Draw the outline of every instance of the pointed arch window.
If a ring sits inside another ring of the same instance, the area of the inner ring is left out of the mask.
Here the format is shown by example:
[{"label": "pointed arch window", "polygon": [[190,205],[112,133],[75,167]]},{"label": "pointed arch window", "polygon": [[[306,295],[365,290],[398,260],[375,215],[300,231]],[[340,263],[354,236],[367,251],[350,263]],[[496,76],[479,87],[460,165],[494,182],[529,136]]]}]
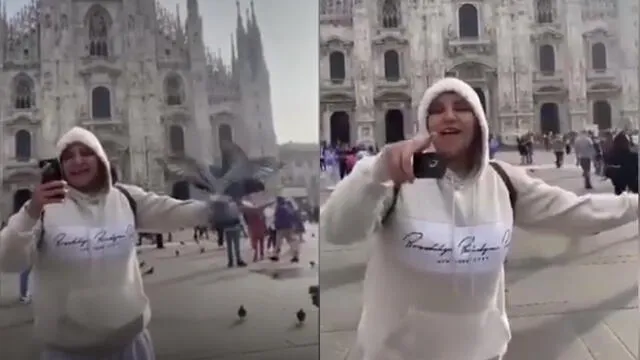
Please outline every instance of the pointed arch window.
[{"label": "pointed arch window", "polygon": [[169,136],[170,148],[172,153],[177,155],[184,154],[185,150],[185,145],[184,132],[182,127],[178,125],[172,125],[169,130]]},{"label": "pointed arch window", "polygon": [[339,84],[343,83],[346,77],[346,61],[344,53],[340,51],[334,51],[329,54],[330,78],[331,82],[335,84]]},{"label": "pointed arch window", "polygon": [[166,105],[173,106],[182,105],[184,102],[184,84],[181,77],[174,74],[167,77],[165,81],[165,101]]},{"label": "pointed arch window", "polygon": [[385,79],[388,81],[398,81],[400,78],[400,57],[398,52],[394,50],[389,50],[384,53],[384,65]]},{"label": "pointed arch window", "polygon": [[110,92],[107,88],[102,86],[98,86],[92,90],[92,97],[91,95],[92,103],[92,119],[109,119],[112,117],[111,106],[111,96]]},{"label": "pointed arch window", "polygon": [[555,52],[553,46],[548,44],[546,44],[539,47],[539,70],[545,75],[553,75],[555,72]]},{"label": "pointed arch window", "polygon": [[606,46],[600,42],[592,44],[591,51],[592,69],[598,71],[605,71],[607,68],[607,55]]},{"label": "pointed arch window", "polygon": [[15,78],[14,83],[14,105],[15,109],[30,109],[35,106],[35,98],[34,83],[31,78],[25,75],[20,75]]},{"label": "pointed arch window", "polygon": [[110,52],[109,45],[109,35],[112,23],[109,13],[102,6],[94,6],[87,14],[87,25],[89,41],[88,50],[90,56],[95,57],[108,57]]},{"label": "pointed arch window", "polygon": [[479,17],[477,8],[471,4],[463,4],[458,10],[458,20],[459,36],[460,38],[477,39],[479,36]]},{"label": "pointed arch window", "polygon": [[22,162],[28,162],[31,158],[32,146],[32,142],[31,135],[28,131],[23,129],[16,132],[15,137],[15,157],[17,161]]},{"label": "pointed arch window", "polygon": [[383,28],[391,29],[400,27],[402,23],[400,0],[384,0],[381,2],[380,15],[380,21]]}]

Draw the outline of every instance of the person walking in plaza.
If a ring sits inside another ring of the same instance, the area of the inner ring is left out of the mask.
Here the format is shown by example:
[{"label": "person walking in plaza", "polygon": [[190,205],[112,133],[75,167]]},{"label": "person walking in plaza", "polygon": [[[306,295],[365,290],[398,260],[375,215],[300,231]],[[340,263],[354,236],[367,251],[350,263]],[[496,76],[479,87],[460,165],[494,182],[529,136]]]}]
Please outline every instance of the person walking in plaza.
[{"label": "person walking in plaza", "polygon": [[[412,139],[386,145],[377,156],[361,160],[350,175],[337,185],[321,210],[319,235],[322,240],[338,245],[348,245],[365,240],[371,243],[366,248],[368,260],[364,281],[362,312],[356,338],[356,344],[348,356],[349,360],[474,360],[501,359],[506,352],[511,336],[505,301],[505,276],[503,263],[510,248],[514,225],[530,231],[543,231],[575,237],[589,236],[596,232],[609,230],[638,219],[638,196],[599,194],[578,195],[530,176],[525,169],[500,161],[490,162],[488,154],[488,126],[480,99],[471,86],[457,78],[444,78],[428,88],[419,104],[417,122],[420,132]],[[432,151],[447,164],[442,178],[416,179],[412,164],[413,154]]]},{"label": "person walking in plaza", "polygon": [[274,226],[276,233],[274,251],[270,259],[275,262],[279,261],[282,245],[285,240],[290,248],[292,255],[291,262],[296,263],[299,261],[299,243],[296,238],[294,231],[295,221],[294,214],[291,208],[287,203],[284,197],[278,196],[276,199],[276,204],[274,214]]},{"label": "person walking in plaza", "polygon": [[213,205],[220,201],[182,201],[148,192],[136,186],[113,183],[106,153],[94,133],[75,126],[57,142],[57,160],[61,170],[61,180],[53,180],[36,186],[31,199],[9,219],[8,224],[0,233],[0,270],[6,272],[23,272],[31,267],[34,328],[36,338],[44,345],[40,360],[67,360],[86,359],[153,360],[155,356],[151,338],[147,328],[151,314],[149,299],[145,293],[135,249],[136,229],[147,229],[159,232],[166,232],[210,222],[214,218]]},{"label": "person walking in plaza", "polygon": [[[228,215],[224,221],[218,221],[215,225],[217,228],[222,229],[224,238],[226,243],[226,247],[228,263],[228,268],[236,267],[246,267],[247,265],[242,258],[241,249],[241,236],[244,231],[243,214],[243,209],[242,205],[234,201],[229,204],[218,204],[217,206],[230,207],[227,209]],[[225,211],[221,208],[216,208],[214,205],[214,212],[220,212]]]},{"label": "person walking in plaza", "polygon": [[619,133],[614,137],[612,146],[608,152],[605,161],[605,174],[611,181],[614,188],[614,192],[617,196],[628,190],[633,193],[638,193],[638,153],[632,151],[629,139],[624,133]]},{"label": "person walking in plaza", "polygon": [[249,235],[253,252],[253,263],[264,259],[265,237],[267,232],[266,219],[262,208],[255,206],[252,204],[247,202],[243,208],[243,212]]},{"label": "person walking in plaza", "polygon": [[563,138],[559,133],[555,135],[549,135],[552,137],[550,146],[555,156],[555,162],[556,168],[561,168],[564,162],[565,148],[565,144]]},{"label": "person walking in plaza", "polygon": [[592,162],[596,154],[593,142],[589,136],[586,131],[582,131],[577,137],[574,142],[574,150],[577,160],[578,164],[582,170],[582,174],[584,181],[584,185],[585,189],[591,189],[593,188],[591,180],[591,168]]},{"label": "person walking in plaza", "polygon": [[29,280],[31,269],[28,269],[21,272],[19,278],[19,301],[24,304],[29,304],[31,301],[31,297],[29,291]]}]

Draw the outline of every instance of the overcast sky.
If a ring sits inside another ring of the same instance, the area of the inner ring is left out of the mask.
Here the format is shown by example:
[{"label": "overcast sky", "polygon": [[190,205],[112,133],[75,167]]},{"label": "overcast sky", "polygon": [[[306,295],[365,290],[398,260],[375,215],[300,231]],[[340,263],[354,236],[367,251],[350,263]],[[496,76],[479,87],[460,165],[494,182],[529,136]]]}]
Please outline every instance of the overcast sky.
[{"label": "overcast sky", "polygon": [[[270,72],[273,115],[279,144],[290,141],[305,142],[318,142],[318,1],[306,0],[256,0],[255,5],[258,21],[262,33],[266,59]],[[228,59],[230,51],[230,35],[236,28],[236,0],[200,0],[199,5],[203,22],[205,43],[215,51],[220,48],[224,57]],[[186,17],[186,0],[158,0],[167,8],[174,12],[178,3],[181,7],[182,19]],[[10,14],[15,13],[30,0],[12,0],[7,2],[7,9]],[[240,0],[242,14],[249,6],[249,0]]]}]

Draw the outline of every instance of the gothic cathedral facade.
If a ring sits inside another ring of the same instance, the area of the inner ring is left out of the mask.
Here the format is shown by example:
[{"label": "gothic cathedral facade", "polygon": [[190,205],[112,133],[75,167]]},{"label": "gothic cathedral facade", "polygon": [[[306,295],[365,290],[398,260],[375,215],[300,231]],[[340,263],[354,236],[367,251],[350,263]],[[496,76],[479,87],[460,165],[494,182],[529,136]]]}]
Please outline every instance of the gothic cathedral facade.
[{"label": "gothic cathedral facade", "polygon": [[418,104],[425,89],[443,76],[456,76],[468,82],[477,92],[485,108],[492,132],[507,137],[531,131],[537,133],[562,133],[585,129],[638,128],[638,82],[638,6],[632,1],[610,0],[514,0],[510,1],[440,0],[320,0],[320,135],[327,143],[382,144],[410,137],[421,126],[416,118]]},{"label": "gothic cathedral facade", "polygon": [[56,140],[72,126],[83,126],[97,134],[122,180],[178,197],[188,197],[189,187],[160,166],[157,159],[178,163],[189,157],[219,162],[219,140],[225,138],[237,142],[251,156],[277,156],[278,151],[272,117],[269,75],[263,52],[261,34],[252,5],[243,18],[239,4],[236,34],[230,38],[232,57],[230,65],[209,51],[202,40],[203,26],[197,0],[188,0],[185,22],[178,13],[171,13],[152,0],[103,1],[37,0],[9,19],[4,10],[0,17],[0,79],[2,96],[0,102],[0,214],[4,220],[30,196],[30,191],[40,180],[38,160],[55,156],[54,147]]}]

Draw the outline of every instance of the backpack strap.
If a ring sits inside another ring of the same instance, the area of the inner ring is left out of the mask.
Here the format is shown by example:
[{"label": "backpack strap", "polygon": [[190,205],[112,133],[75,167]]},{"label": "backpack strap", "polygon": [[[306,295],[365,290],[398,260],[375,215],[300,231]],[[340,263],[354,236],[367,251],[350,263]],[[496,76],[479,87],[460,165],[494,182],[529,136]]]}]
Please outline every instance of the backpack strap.
[{"label": "backpack strap", "polygon": [[507,188],[509,195],[510,204],[515,217],[515,208],[517,200],[517,192],[512,182],[509,177],[504,170],[501,165],[494,161],[490,161],[490,165],[499,176]]},{"label": "backpack strap", "polygon": [[[137,225],[137,204],[129,192],[125,188],[118,184],[114,184],[115,188],[119,191],[126,197],[134,217],[134,225],[138,226]],[[36,243],[37,250],[42,248],[45,233],[44,218],[45,211],[43,210],[40,216],[40,228],[39,237]]]},{"label": "backpack strap", "polygon": [[119,184],[114,184],[114,187],[120,191],[126,198],[129,204],[129,205],[134,217],[134,225],[138,226],[137,225],[137,204],[133,198],[128,190]]},{"label": "backpack strap", "polygon": [[[494,161],[491,161],[489,164],[499,176],[507,188],[509,195],[510,204],[512,211],[515,217],[515,209],[517,198],[517,192],[511,181],[509,177],[504,170],[501,165]],[[386,224],[388,220],[393,212],[395,208],[400,190],[400,187],[394,185],[393,192],[393,197],[392,202],[390,206],[383,216],[381,221],[382,225]]]},{"label": "backpack strap", "polygon": [[393,190],[393,194],[392,201],[389,207],[382,217],[381,222],[382,225],[385,225],[393,212],[395,208],[399,194],[400,190],[400,186],[398,186],[394,185]]}]

